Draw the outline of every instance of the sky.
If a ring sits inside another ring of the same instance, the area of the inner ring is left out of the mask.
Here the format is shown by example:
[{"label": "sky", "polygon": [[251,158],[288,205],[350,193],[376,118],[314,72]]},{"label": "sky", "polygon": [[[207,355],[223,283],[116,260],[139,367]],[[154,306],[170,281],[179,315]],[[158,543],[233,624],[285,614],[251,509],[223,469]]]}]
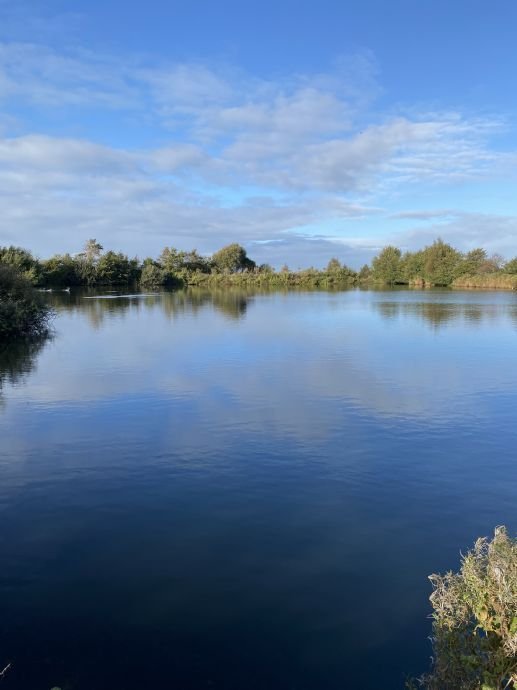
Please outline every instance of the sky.
[{"label": "sky", "polygon": [[517,53],[516,44],[517,0],[353,0],[0,0],[0,245],[22,245],[44,259],[54,253],[78,252],[89,237],[132,256],[157,256],[165,245],[210,253],[231,242],[240,242],[254,260],[294,268],[323,265],[334,256],[356,269],[389,243],[411,251],[440,237],[464,251],[480,246],[509,258],[517,255]]}]

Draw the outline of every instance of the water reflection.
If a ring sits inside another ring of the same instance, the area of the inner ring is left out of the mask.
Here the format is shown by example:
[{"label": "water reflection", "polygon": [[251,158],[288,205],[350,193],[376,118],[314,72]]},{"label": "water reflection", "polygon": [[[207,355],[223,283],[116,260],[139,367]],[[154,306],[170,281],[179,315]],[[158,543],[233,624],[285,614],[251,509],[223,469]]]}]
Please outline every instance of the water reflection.
[{"label": "water reflection", "polygon": [[195,315],[207,308],[213,308],[230,319],[237,320],[245,316],[249,304],[258,292],[229,289],[206,289],[194,287],[183,291],[162,291],[154,293],[134,293],[83,291],[75,291],[70,294],[64,293],[54,293],[49,295],[48,300],[57,311],[78,312],[86,315],[91,325],[95,328],[101,327],[107,317],[119,316],[146,311],[161,310],[170,320],[187,313]]},{"label": "water reflection", "polygon": [[[476,395],[511,389],[513,381],[506,358],[513,357],[513,336],[517,323],[517,302],[513,295],[409,291],[283,292],[193,289],[149,294],[92,293],[52,294],[51,301],[62,317],[55,322],[59,332],[55,348],[45,356],[45,370],[33,395],[44,403],[58,405],[64,401],[100,401],[130,396],[134,400],[149,395],[194,406],[200,417],[213,420],[218,430],[226,428],[228,412],[258,432],[265,425],[273,437],[289,435],[307,439],[322,438],[337,424],[344,404],[384,417],[421,419],[438,423],[456,413],[456,406],[461,403],[460,414],[476,410]],[[483,367],[479,369],[480,348],[498,348],[498,358],[483,354]],[[466,348],[473,328],[481,339],[477,349]],[[447,340],[435,341],[432,335],[448,327],[452,334]]]},{"label": "water reflection", "polygon": [[433,301],[372,300],[371,304],[373,309],[379,313],[385,320],[394,320],[400,318],[408,318],[421,320],[436,330],[453,323],[475,326],[494,324],[505,319],[517,327],[517,301],[490,304],[484,303],[454,302],[441,301],[438,296]]},{"label": "water reflection", "polygon": [[36,365],[37,357],[50,338],[40,338],[40,339],[7,344],[0,347],[0,405],[2,402],[2,393],[3,387],[7,384],[14,385],[27,378],[29,374],[33,371]]},{"label": "water reflection", "polygon": [[[119,292],[75,291],[71,293],[49,293],[48,300],[58,312],[78,312],[87,316],[90,324],[95,328],[99,328],[107,318],[120,317],[134,313],[159,311],[172,321],[185,314],[196,315],[207,309],[213,309],[231,320],[239,320],[245,317],[249,308],[256,298],[268,295],[306,294],[319,293],[323,291],[299,291],[224,289],[192,288],[179,291],[162,291],[150,293],[123,293]],[[517,328],[517,300],[513,294],[499,293],[475,293],[469,292],[397,290],[389,291],[368,291],[355,289],[343,292],[323,292],[329,296],[349,293],[365,297],[370,307],[386,320],[409,319],[422,321],[435,331],[452,324],[465,325],[473,327],[507,321]]]},{"label": "water reflection", "polygon": [[405,673],[417,674],[429,664],[428,573],[458,566],[458,550],[502,523],[515,530],[517,369],[515,365],[516,303],[515,295],[408,291],[263,293],[195,290],[134,295],[81,293],[48,294],[58,313],[52,347],[24,346],[0,356],[0,375],[9,404],[0,413],[0,611],[0,655],[16,661],[7,685],[14,690],[57,686],[74,690],[138,689],[144,687],[227,690],[378,688],[381,676],[385,690],[403,688]]}]

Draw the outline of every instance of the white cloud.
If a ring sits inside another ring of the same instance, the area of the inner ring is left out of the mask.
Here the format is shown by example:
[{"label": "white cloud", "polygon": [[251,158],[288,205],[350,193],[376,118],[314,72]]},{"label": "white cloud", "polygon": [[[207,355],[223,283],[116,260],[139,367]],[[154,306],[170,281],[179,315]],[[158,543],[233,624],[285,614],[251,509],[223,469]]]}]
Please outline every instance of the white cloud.
[{"label": "white cloud", "polygon": [[[439,223],[431,224],[424,227],[415,227],[392,237],[392,241],[400,246],[412,250],[420,248],[426,244],[432,243],[437,237],[441,237],[446,241],[461,250],[466,251],[482,246],[490,252],[501,254],[507,258],[517,255],[517,213],[514,217],[510,215],[456,211],[450,210],[447,214],[447,219]],[[421,212],[421,217],[425,219],[425,212]]]},{"label": "white cloud", "polygon": [[86,141],[57,138],[39,135],[29,135],[20,137],[0,140],[0,164],[6,169],[12,169],[25,172],[37,170],[47,172],[58,171],[65,174],[80,173],[99,173],[108,174],[129,172],[134,168],[135,162],[133,158],[129,153]]},{"label": "white cloud", "polygon": [[[293,259],[279,256],[280,247],[294,254],[302,264],[321,264],[340,249],[346,259],[357,265],[370,256],[372,246],[382,244],[381,230],[366,240],[350,223],[375,214],[382,229],[383,213],[378,200],[388,194],[402,198],[420,185],[432,188],[509,174],[516,161],[516,151],[496,149],[491,140],[507,127],[502,117],[477,117],[456,111],[422,112],[414,107],[383,113],[373,103],[380,90],[375,60],[366,52],[337,62],[328,73],[281,75],[275,80],[259,78],[226,65],[212,67],[198,63],[161,64],[134,56],[124,60],[79,49],[61,51],[33,43],[0,43],[0,96],[5,112],[0,123],[0,243],[15,241],[43,253],[77,249],[87,236],[101,236],[104,244],[132,252],[155,252],[166,242],[211,251],[229,241],[253,242],[259,255],[277,264]],[[430,224],[399,236],[402,242],[421,244],[436,233],[464,244],[487,244],[485,224],[490,221],[497,230],[489,236],[492,243],[511,252],[512,218],[457,215],[448,210],[406,209],[389,215],[391,219],[427,219]],[[58,137],[41,125],[65,107],[71,123]],[[339,240],[321,230],[330,222],[343,234]],[[124,134],[128,120],[131,124],[131,137]],[[116,133],[118,146],[107,144]],[[104,131],[103,117],[112,118]],[[96,117],[84,116],[87,107]],[[308,237],[308,226],[317,237]]]},{"label": "white cloud", "polygon": [[457,211],[450,209],[431,209],[429,210],[421,210],[401,211],[390,215],[390,218],[399,219],[406,219],[428,221],[426,220],[445,219],[452,217],[457,216]]},{"label": "white cloud", "polygon": [[9,103],[16,99],[37,106],[58,109],[64,106],[115,108],[140,108],[141,103],[138,91],[129,81],[131,64],[124,65],[108,56],[100,56],[85,50],[76,51],[72,53],[59,53],[51,48],[37,44],[25,43],[0,42],[0,102]]}]

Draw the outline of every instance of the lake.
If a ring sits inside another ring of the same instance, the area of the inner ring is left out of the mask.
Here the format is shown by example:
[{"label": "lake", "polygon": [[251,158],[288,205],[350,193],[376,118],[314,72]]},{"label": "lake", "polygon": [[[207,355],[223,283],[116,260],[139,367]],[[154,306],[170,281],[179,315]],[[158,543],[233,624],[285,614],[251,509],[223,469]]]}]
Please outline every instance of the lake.
[{"label": "lake", "polygon": [[13,666],[3,683],[6,689],[129,690],[152,688],[183,690],[403,689],[405,676],[427,670],[430,654],[429,573],[459,568],[459,552],[500,524],[517,531],[517,293],[418,290],[264,293],[188,291],[154,294],[54,293],[48,297],[57,310],[54,338],[46,343],[0,353],[0,669],[10,660]]}]

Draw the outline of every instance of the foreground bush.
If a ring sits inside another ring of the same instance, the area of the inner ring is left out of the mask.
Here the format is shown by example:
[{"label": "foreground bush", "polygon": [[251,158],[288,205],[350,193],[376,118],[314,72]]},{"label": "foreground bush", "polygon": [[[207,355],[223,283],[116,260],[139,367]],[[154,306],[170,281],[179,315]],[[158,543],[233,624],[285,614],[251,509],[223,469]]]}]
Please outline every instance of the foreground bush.
[{"label": "foreground bush", "polygon": [[463,557],[460,572],[430,576],[434,591],[430,598],[433,609],[433,664],[430,672],[410,687],[423,687],[429,690],[508,690],[517,688],[517,540],[510,538],[503,526],[495,529],[494,540],[479,539],[472,550]]},{"label": "foreground bush", "polygon": [[0,263],[0,342],[4,342],[14,338],[36,337],[45,335],[48,331],[49,320],[51,312],[49,308],[44,304],[27,279],[18,273],[13,267]]}]

